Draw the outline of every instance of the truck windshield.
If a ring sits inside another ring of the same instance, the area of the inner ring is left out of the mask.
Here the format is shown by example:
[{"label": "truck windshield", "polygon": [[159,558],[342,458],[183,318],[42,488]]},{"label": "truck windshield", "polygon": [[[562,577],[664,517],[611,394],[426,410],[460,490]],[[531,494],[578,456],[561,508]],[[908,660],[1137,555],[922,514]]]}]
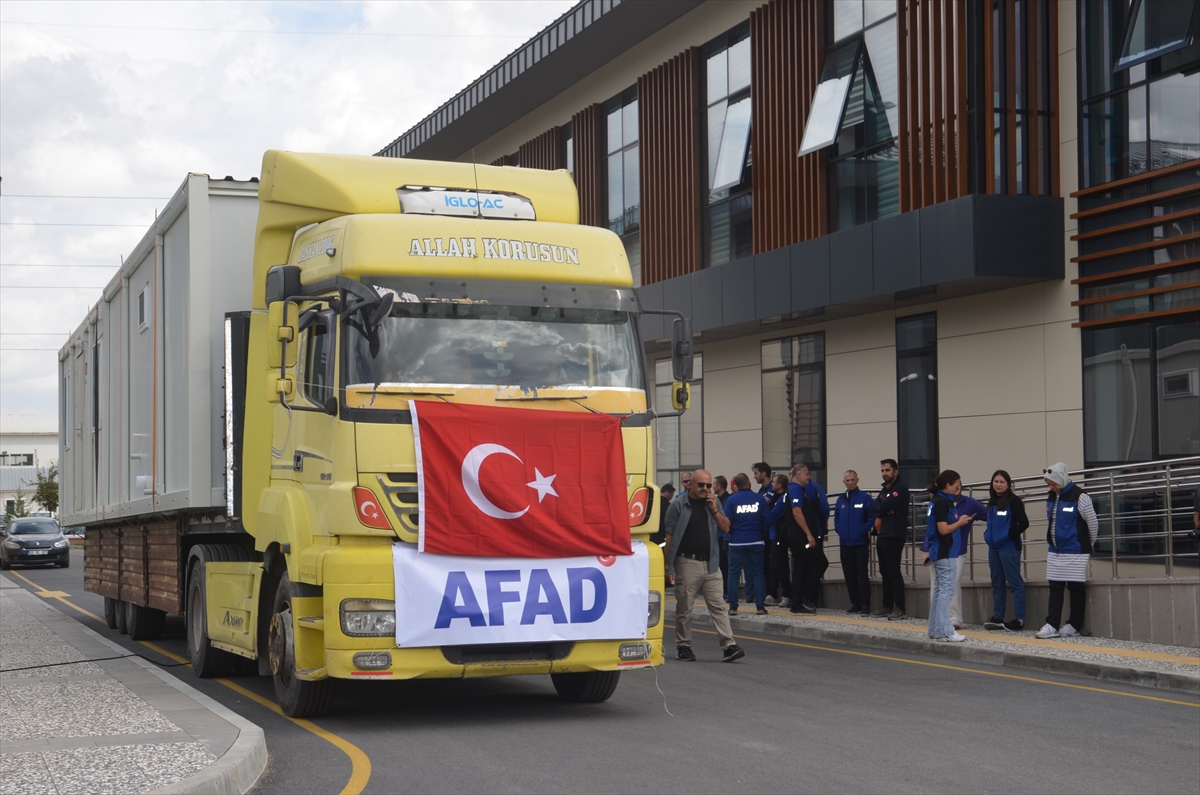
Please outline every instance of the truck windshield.
[{"label": "truck windshield", "polygon": [[397,302],[378,328],[378,353],[372,356],[367,338],[354,326],[347,328],[349,386],[391,384],[514,386],[525,388],[574,387],[642,389],[642,371],[632,316],[629,312],[609,309],[457,303]]}]

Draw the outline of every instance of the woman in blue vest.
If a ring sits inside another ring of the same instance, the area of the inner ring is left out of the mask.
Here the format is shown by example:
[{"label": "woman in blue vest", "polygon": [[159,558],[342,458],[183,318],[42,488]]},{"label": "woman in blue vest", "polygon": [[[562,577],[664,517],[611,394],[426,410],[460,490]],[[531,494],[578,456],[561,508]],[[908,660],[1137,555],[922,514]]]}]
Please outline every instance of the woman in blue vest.
[{"label": "woman in blue vest", "polygon": [[[1086,592],[1086,582],[1091,553],[1098,536],[1098,522],[1091,497],[1071,481],[1066,464],[1059,462],[1044,471],[1045,481],[1050,488],[1047,498],[1047,577],[1050,587],[1048,615],[1045,624],[1035,637],[1048,638],[1078,636],[1083,627]],[[1069,589],[1071,597],[1070,615],[1066,624],[1061,624],[1061,616],[1064,603],[1064,589]]]},{"label": "woman in blue vest", "polygon": [[969,514],[960,516],[955,507],[956,499],[961,491],[961,476],[953,470],[944,470],[927,489],[931,493],[925,542],[933,568],[934,585],[928,627],[929,637],[940,642],[962,642],[967,639],[955,630],[950,620],[949,611],[956,580],[956,558],[964,552],[959,531],[974,518]]},{"label": "woman in blue vest", "polygon": [[[1025,587],[1020,571],[1023,532],[1028,528],[1029,522],[1022,500],[1013,492],[1011,477],[1005,470],[997,470],[994,474],[991,483],[984,540],[988,548],[988,558],[993,590],[994,609],[992,618],[983,625],[988,630],[1022,631],[1025,621]],[[1012,592],[1014,619],[1004,623],[1007,598],[1006,583]]]}]

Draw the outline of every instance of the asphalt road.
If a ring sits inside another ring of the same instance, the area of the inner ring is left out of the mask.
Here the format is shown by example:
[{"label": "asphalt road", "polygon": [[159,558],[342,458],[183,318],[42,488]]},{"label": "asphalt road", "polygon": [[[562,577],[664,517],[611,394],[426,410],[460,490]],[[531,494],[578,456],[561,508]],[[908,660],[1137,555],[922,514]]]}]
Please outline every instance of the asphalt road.
[{"label": "asphalt road", "polygon": [[[721,663],[715,635],[697,634],[698,663],[669,662],[659,670],[626,671],[614,698],[600,705],[561,705],[547,678],[535,677],[458,681],[339,683],[336,711],[312,723],[360,748],[371,761],[366,793],[435,792],[911,792],[1200,793],[1200,699],[1056,676],[1026,676],[1020,672],[883,652],[877,655],[833,644],[803,644],[753,636],[740,638],[747,658],[734,664]],[[272,760],[255,793],[338,793],[352,778],[350,758],[328,741],[218,682],[199,680],[185,667],[171,672],[264,728]],[[102,616],[102,599],[82,590],[82,555],[75,549],[72,569],[17,569],[45,590],[68,592],[71,604]],[[162,662],[162,657],[51,598],[51,603],[114,640]],[[156,645],[183,656],[182,622],[170,618],[167,635]],[[235,684],[271,698],[270,679],[241,676]]]}]

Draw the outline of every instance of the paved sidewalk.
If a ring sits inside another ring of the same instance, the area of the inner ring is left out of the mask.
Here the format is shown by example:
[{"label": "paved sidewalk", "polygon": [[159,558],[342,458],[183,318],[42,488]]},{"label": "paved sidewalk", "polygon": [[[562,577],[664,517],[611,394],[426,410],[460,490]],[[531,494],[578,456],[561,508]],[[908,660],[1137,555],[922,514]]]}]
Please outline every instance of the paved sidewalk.
[{"label": "paved sidewalk", "polygon": [[[778,608],[768,608],[769,616],[757,616],[743,604],[731,621],[735,631],[845,644],[865,648],[934,655],[967,662],[1076,676],[1181,693],[1200,694],[1200,649],[1177,647],[1086,636],[1048,640],[1034,638],[1035,626],[1021,633],[987,631],[981,626],[967,625],[960,630],[969,640],[958,644],[938,643],[927,638],[927,620],[911,618],[898,621],[849,615],[841,610],[820,610],[817,615],[797,615]],[[696,625],[711,626],[711,619],[701,602],[692,611]],[[664,618],[673,626],[675,600],[669,596]]]},{"label": "paved sidewalk", "polygon": [[[4,795],[90,793],[246,793],[265,767],[267,754],[263,730],[139,657],[87,662],[131,653],[0,576],[0,670],[10,672],[0,674],[0,792]],[[77,661],[84,662],[14,671],[10,669]]]}]

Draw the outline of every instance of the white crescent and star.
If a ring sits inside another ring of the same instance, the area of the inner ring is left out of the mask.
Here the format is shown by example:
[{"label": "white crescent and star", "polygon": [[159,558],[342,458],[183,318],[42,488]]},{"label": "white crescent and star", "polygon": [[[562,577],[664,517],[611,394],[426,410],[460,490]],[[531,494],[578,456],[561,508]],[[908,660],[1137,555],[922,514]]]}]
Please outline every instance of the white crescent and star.
[{"label": "white crescent and star", "polygon": [[[511,457],[522,463],[521,459],[509,449],[501,445],[488,443],[479,445],[471,449],[464,458],[461,471],[464,490],[470,500],[481,512],[490,517],[498,519],[509,520],[520,518],[529,511],[529,505],[519,511],[507,511],[494,504],[483,492],[479,480],[479,472],[484,462],[489,456],[499,454]],[[547,494],[555,497],[559,496],[553,486],[554,474],[544,475],[535,467],[535,480],[525,485],[538,491],[538,502],[541,503]]]}]

